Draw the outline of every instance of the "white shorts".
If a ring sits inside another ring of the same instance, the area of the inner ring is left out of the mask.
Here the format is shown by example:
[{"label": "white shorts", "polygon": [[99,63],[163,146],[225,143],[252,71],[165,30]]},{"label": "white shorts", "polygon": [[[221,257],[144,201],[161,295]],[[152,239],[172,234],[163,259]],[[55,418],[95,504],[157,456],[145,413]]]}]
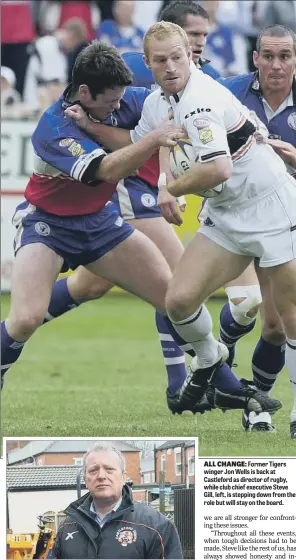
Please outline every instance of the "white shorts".
[{"label": "white shorts", "polygon": [[296,259],[296,181],[287,174],[284,183],[270,194],[243,208],[238,206],[213,208],[208,201],[205,205],[200,216],[201,225],[199,232],[227,250],[240,255],[258,258],[260,267],[272,267]]}]

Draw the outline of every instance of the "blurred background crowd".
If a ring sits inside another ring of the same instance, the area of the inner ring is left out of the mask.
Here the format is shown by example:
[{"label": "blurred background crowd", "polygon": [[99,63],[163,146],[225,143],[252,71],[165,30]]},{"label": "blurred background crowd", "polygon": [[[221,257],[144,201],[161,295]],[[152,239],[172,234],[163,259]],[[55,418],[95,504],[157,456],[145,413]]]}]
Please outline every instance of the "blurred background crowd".
[{"label": "blurred background crowd", "polygon": [[[121,53],[129,51],[142,51],[142,43],[144,34],[151,24],[158,20],[162,9],[169,4],[171,0],[86,0],[82,1],[54,0],[1,0],[1,39],[2,47],[1,70],[1,108],[2,118],[30,118],[39,116],[48,106],[56,100],[71,79],[71,72],[76,56],[89,41],[99,38],[118,48]],[[255,48],[256,38],[260,30],[268,25],[277,24],[287,25],[296,32],[296,0],[201,0],[197,2],[209,13],[209,33],[203,54],[210,61],[212,66],[223,76],[239,74],[254,70],[252,60],[252,53]]]}]

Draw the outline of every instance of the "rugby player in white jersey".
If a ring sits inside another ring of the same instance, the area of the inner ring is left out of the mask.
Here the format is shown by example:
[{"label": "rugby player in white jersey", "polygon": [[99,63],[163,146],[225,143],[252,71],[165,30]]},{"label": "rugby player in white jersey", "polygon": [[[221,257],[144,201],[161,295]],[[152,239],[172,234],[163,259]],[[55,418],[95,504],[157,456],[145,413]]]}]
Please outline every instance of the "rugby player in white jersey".
[{"label": "rugby player in white jersey", "polygon": [[197,194],[208,189],[217,188],[217,195],[206,202],[207,218],[196,236],[189,245],[176,269],[167,294],[167,311],[181,337],[193,346],[198,356],[192,371],[180,391],[179,398],[182,404],[202,395],[215,369],[219,356],[218,345],[211,333],[211,320],[202,303],[214,291],[240,275],[246,268],[254,257],[258,258],[260,267],[266,268],[272,287],[274,301],[282,321],[287,339],[287,365],[291,378],[295,378],[296,372],[296,198],[295,181],[286,171],[284,164],[269,146],[256,144],[254,140],[254,129],[249,111],[225,88],[197,70],[190,63],[191,57],[187,36],[181,28],[172,24],[161,22],[152,26],[146,34],[144,42],[146,61],[161,88],[150,95],[145,102],[140,123],[131,135],[134,142],[156,127],[172,108],[175,123],[183,125],[198,155],[197,163],[187,173],[168,185],[168,191],[175,196],[192,193]]}]

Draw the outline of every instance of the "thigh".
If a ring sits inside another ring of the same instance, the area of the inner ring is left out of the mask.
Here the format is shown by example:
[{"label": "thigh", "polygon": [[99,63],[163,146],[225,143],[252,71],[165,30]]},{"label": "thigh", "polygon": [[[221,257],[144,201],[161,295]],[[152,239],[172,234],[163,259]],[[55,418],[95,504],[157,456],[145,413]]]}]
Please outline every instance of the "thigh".
[{"label": "thigh", "polygon": [[106,280],[88,270],[85,267],[79,266],[72,275],[69,276],[68,281],[68,288],[70,293],[74,300],[81,302],[90,300],[97,299],[103,296],[111,289],[113,285]]},{"label": "thigh", "polygon": [[188,299],[195,299],[198,306],[216,290],[241,274],[251,262],[251,258],[233,253],[225,249],[202,234],[197,233],[194,239],[190,242],[177,266],[170,284],[170,292],[175,291]]},{"label": "thigh", "polygon": [[296,306],[296,259],[291,260],[291,261],[278,266],[268,268],[267,273],[270,280],[272,297],[276,304],[276,306],[279,311],[291,308],[291,305]]},{"label": "thigh", "polygon": [[18,251],[13,265],[12,276],[11,299],[11,306],[10,317],[14,316],[15,318],[28,312],[31,314],[36,313],[45,314],[47,310],[50,299],[53,286],[62,267],[63,259],[47,246],[41,243],[35,243],[24,246]]},{"label": "thigh", "polygon": [[251,286],[258,285],[259,282],[258,279],[253,260],[247,268],[243,271],[241,275],[235,279],[229,282],[225,285],[225,288],[231,287],[242,286]]},{"label": "thigh", "polygon": [[146,236],[138,231],[134,231],[128,238],[111,250],[98,260],[85,267],[92,272],[101,276],[110,282],[140,297],[155,306],[159,310],[164,311],[164,299],[171,273],[169,266],[165,259],[156,245]]},{"label": "thigh", "polygon": [[174,270],[182,255],[183,255],[184,249],[183,245],[177,235],[172,225],[167,222],[163,217],[152,217],[148,218],[145,218],[133,220],[129,220],[129,223],[135,228],[143,233],[152,240],[159,249],[167,261],[171,269]]},{"label": "thigh", "polygon": [[269,339],[270,337],[274,338],[275,337],[280,339],[280,341],[285,338],[282,323],[275,304],[272,294],[271,281],[268,275],[266,270],[258,267],[258,277],[260,285],[262,296],[262,303],[260,308],[261,324],[262,333],[265,338]]}]

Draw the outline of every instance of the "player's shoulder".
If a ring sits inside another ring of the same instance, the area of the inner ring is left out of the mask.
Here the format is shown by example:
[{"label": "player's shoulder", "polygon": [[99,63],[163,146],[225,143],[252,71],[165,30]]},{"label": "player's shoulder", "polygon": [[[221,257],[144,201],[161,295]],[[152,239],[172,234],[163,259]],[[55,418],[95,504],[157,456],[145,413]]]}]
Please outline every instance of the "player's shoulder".
[{"label": "player's shoulder", "polygon": [[202,65],[201,63],[200,69],[204,74],[209,76],[216,80],[218,80],[221,76],[219,72],[207,61],[205,61]]},{"label": "player's shoulder", "polygon": [[144,54],[140,52],[127,52],[122,54],[123,59],[129,68],[132,72],[133,76],[133,86],[151,88],[155,81],[152,73],[150,69],[146,65],[143,58]]},{"label": "player's shoulder", "polygon": [[196,97],[196,92],[198,88],[198,99],[208,99],[215,100],[218,90],[221,96],[221,86],[219,82],[210,75],[205,73],[199,69],[195,69],[192,79],[187,90],[187,98],[194,96]]},{"label": "player's shoulder", "polygon": [[60,138],[64,139],[64,145],[66,145],[66,138],[70,143],[70,140],[86,137],[84,131],[80,128],[77,125],[73,120],[66,117],[64,113],[65,108],[63,105],[63,98],[60,98],[57,102],[46,110],[41,117],[32,136],[32,141],[35,149],[39,146],[45,147],[52,142]]},{"label": "player's shoulder", "polygon": [[150,93],[150,95],[146,97],[145,102],[145,107],[150,109],[153,110],[153,108],[157,107],[158,109],[160,103],[164,97],[164,95],[161,89],[162,88],[158,88],[156,89]]},{"label": "player's shoulder", "polygon": [[236,94],[249,88],[249,87],[253,81],[255,76],[255,75],[254,71],[250,73],[243,74],[241,75],[233,76],[226,78],[219,78],[217,81],[225,87],[235,94]]},{"label": "player's shoulder", "polygon": [[151,91],[147,88],[143,87],[138,87],[130,86],[128,87],[127,87],[123,97],[122,100],[128,102],[136,100],[140,100],[144,99],[150,95]]}]

